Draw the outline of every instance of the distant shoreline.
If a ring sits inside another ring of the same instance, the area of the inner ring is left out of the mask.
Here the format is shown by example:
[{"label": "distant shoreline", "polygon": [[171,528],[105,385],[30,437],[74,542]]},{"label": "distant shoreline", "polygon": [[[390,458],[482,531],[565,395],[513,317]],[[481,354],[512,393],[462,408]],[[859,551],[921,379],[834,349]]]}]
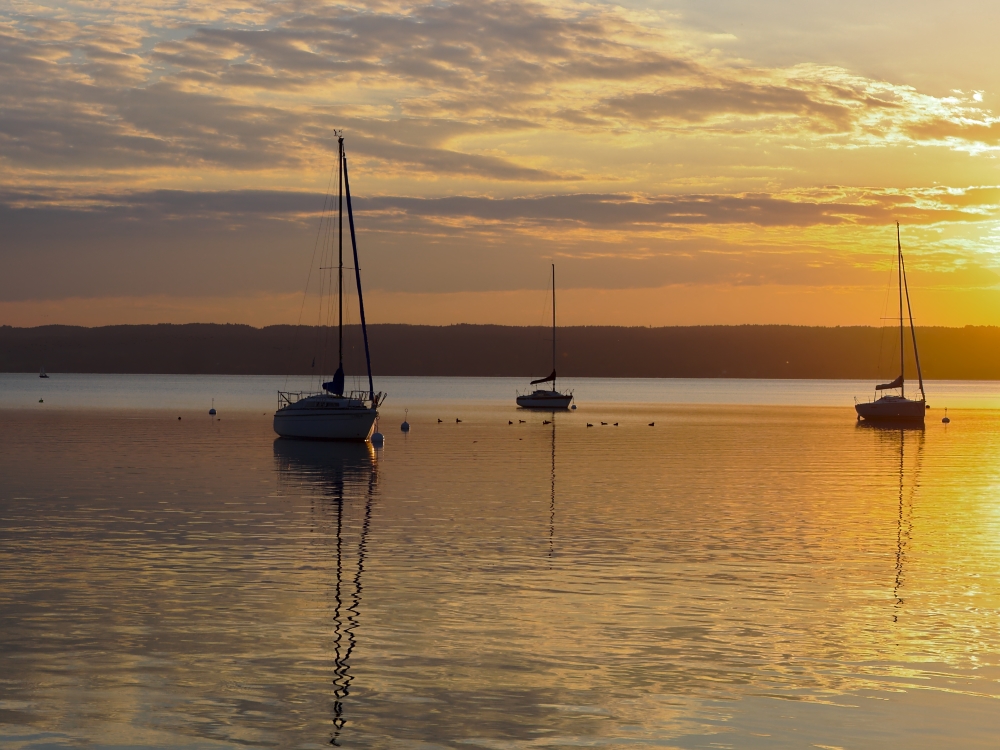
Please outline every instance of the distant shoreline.
[{"label": "distant shoreline", "polygon": [[[893,329],[862,327],[820,327],[769,325],[734,326],[620,327],[579,326],[558,328],[557,370],[560,377],[801,379],[812,380],[873,379],[898,374],[898,337]],[[203,324],[88,327],[61,326],[18,328],[0,325],[0,372],[37,372],[43,365],[49,373],[239,375],[305,375],[330,372],[336,368],[336,330],[305,326],[272,326],[259,329],[244,325]],[[551,330],[547,328],[488,325],[416,326],[402,324],[369,325],[373,370],[377,375],[487,377],[522,377],[546,375],[551,368]],[[916,329],[924,378],[940,380],[1000,380],[1000,326],[970,326],[962,328],[927,327]],[[365,358],[358,326],[345,329],[345,368],[350,372],[362,372]],[[907,336],[907,379],[916,382],[916,370]]]}]

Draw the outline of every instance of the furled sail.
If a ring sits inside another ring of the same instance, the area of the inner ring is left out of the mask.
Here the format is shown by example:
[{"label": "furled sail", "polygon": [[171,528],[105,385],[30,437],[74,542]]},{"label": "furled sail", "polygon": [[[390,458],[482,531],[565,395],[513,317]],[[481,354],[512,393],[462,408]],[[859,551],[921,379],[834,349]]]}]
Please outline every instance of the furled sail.
[{"label": "furled sail", "polygon": [[898,388],[903,387],[904,379],[902,374],[893,381],[889,383],[885,383],[876,385],[876,390],[878,391],[890,389],[894,389]]},{"label": "furled sail", "polygon": [[323,389],[337,396],[342,396],[344,392],[345,382],[345,374],[341,365],[339,367],[334,376],[334,380],[323,383]]},{"label": "furled sail", "polygon": [[544,378],[536,380],[531,381],[530,384],[534,385],[546,382],[555,381],[556,379],[556,372],[554,369],[551,374]]}]

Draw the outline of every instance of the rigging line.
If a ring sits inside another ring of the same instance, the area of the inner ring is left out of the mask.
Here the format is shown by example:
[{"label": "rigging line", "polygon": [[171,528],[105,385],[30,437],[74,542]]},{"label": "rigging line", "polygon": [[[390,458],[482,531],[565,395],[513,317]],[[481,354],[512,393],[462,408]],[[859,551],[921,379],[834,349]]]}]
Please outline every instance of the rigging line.
[{"label": "rigging line", "polygon": [[[926,399],[924,391],[922,375],[916,341],[914,324],[908,291],[908,283],[905,273],[905,261],[902,254],[900,244],[899,253],[899,261],[901,265],[903,284],[906,300],[907,311],[909,318],[915,361],[918,375],[918,381],[921,392],[921,398]],[[898,236],[899,228],[897,223],[897,241],[899,242]]]},{"label": "rigging line", "polygon": [[340,165],[338,172],[338,224],[337,228],[338,250],[338,371],[340,371],[343,361],[343,260],[343,206],[344,158],[344,142],[343,131],[338,138],[338,157]]},{"label": "rigging line", "polygon": [[903,319],[903,265],[902,260],[901,245],[899,241],[899,225],[896,221],[897,235],[897,244],[899,297],[899,328],[900,350],[900,395],[905,398],[905,347]]},{"label": "rigging line", "polygon": [[[320,293],[317,320],[317,328],[315,336],[316,346],[319,356],[319,371],[313,375],[318,378],[313,388],[318,390],[324,378],[323,373],[325,372],[327,355],[328,333],[324,328],[324,300],[329,300],[329,289],[330,283],[326,274],[320,274]],[[322,267],[329,268],[330,258],[331,236],[333,224],[333,207],[331,198],[331,203],[325,217],[325,229],[323,237],[320,262]]]},{"label": "rigging line", "polygon": [[[292,352],[296,351],[299,331],[301,324],[305,306],[308,295],[308,290],[311,278],[312,270],[315,263],[315,259],[323,224],[323,216],[325,215],[327,203],[329,201],[333,178],[333,171],[332,168],[330,176],[318,227],[308,274],[295,330],[293,334],[293,345]],[[286,372],[284,388],[287,389],[288,374]]]},{"label": "rigging line", "polygon": [[[338,267],[342,265],[342,247],[343,241],[342,212],[344,153],[342,131],[334,131],[338,138],[338,155],[337,168],[338,182],[337,205],[337,225],[334,224],[334,210],[331,204],[327,228],[327,237],[326,244],[328,261],[327,268],[333,268],[334,248],[339,238]],[[329,359],[329,352],[330,330],[333,320],[332,274],[330,274],[327,286],[327,311],[323,336],[323,359],[325,365]],[[338,271],[338,285],[337,302],[338,308],[342,310],[342,271]],[[342,359],[342,337],[338,319],[338,335],[341,339],[341,343],[338,349],[338,370],[339,363]],[[318,386],[322,385],[324,378],[320,379]]]},{"label": "rigging line", "polygon": [[541,298],[542,302],[536,318],[536,327],[543,331],[541,341],[544,343],[550,343],[548,322],[549,302],[549,279],[547,274],[545,285],[545,295]]},{"label": "rigging line", "polygon": [[364,341],[366,362],[369,386],[369,396],[371,401],[375,401],[369,345],[364,308],[355,229],[352,205],[350,196],[349,181],[346,154],[344,154],[343,163],[344,187],[347,206],[352,248],[355,267],[355,272],[358,294],[359,314]]},{"label": "rigging line", "polygon": [[[345,355],[352,363],[356,361],[354,357],[358,351],[357,333],[353,329],[357,324],[353,316],[355,292],[349,283],[343,289],[344,309],[344,330],[346,335]],[[360,375],[356,373],[350,376],[352,385],[349,391],[361,390]]]},{"label": "rigging line", "polygon": [[881,377],[882,356],[884,345],[886,327],[884,321],[888,319],[887,312],[889,301],[889,296],[891,291],[892,277],[895,270],[895,259],[890,266],[889,273],[885,289],[885,293],[880,321],[881,323],[879,357],[877,361],[877,378]]}]

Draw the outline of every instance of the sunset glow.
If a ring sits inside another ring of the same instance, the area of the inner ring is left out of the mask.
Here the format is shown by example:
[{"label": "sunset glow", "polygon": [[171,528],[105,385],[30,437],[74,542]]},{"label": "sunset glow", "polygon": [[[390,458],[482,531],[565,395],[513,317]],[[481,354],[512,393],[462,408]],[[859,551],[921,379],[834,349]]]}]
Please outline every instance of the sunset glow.
[{"label": "sunset glow", "polygon": [[296,323],[336,147],[335,129],[345,129],[372,322],[539,324],[550,261],[560,269],[560,324],[662,325],[712,323],[880,324],[899,220],[919,325],[1000,324],[1000,109],[991,35],[1000,19],[996,5],[970,2],[953,9],[930,3],[755,4],[752,11],[720,2],[370,2],[11,2],[0,5],[0,207],[3,229],[0,324],[171,322]]}]

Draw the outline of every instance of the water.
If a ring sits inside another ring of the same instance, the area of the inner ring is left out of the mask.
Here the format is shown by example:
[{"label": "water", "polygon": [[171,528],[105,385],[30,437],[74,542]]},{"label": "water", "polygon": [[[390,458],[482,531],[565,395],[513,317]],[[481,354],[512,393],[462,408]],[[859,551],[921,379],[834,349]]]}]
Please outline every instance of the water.
[{"label": "water", "polygon": [[[0,373],[0,409],[34,408],[39,399],[56,408],[155,410],[209,409],[213,398],[220,409],[243,411],[273,411],[277,406],[277,390],[319,390],[322,378],[274,376],[229,376],[57,374],[45,381],[33,373]],[[559,390],[575,390],[578,404],[636,403],[842,406],[851,408],[855,397],[865,401],[873,396],[873,382],[853,380],[743,380],[737,379],[559,378]],[[431,402],[470,403],[493,402],[507,405],[517,389],[530,390],[523,378],[378,377],[374,387],[389,394],[385,412],[394,414],[411,405]],[[929,403],[934,407],[1000,409],[1000,383],[993,381],[929,381],[926,385]],[[346,388],[368,391],[367,379],[349,376]]]},{"label": "water", "polygon": [[[271,431],[272,379],[60,376],[44,383],[43,405],[25,376],[0,376],[0,746],[14,748],[362,747],[366,748],[703,747],[995,747],[1000,727],[1000,412],[987,408],[1000,393],[993,384],[965,384],[966,408],[959,407],[963,384],[929,384],[932,404],[946,394],[953,422],[944,426],[935,407],[924,431],[876,430],[857,426],[844,396],[843,383],[577,381],[580,410],[556,415],[526,414],[509,406],[510,382],[406,379],[377,385],[402,396],[383,417],[386,449],[277,441]],[[407,401],[411,433],[397,431]],[[206,415],[213,395],[221,420]]]}]

